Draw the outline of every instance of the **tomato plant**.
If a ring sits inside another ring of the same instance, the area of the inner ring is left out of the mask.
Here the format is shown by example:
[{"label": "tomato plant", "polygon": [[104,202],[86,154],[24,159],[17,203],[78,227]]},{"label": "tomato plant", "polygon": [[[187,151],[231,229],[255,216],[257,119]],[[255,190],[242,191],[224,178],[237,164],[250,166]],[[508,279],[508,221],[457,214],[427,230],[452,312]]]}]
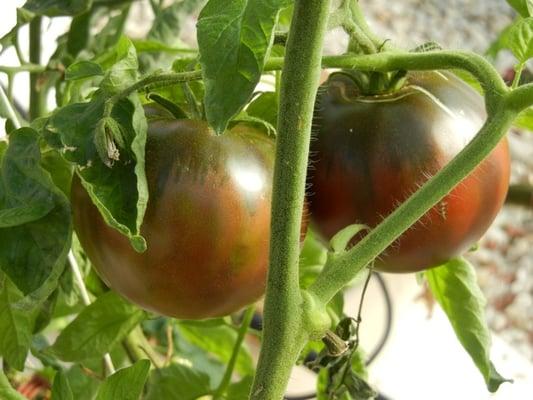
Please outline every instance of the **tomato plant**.
[{"label": "tomato plant", "polygon": [[[313,167],[310,173],[311,193],[311,211],[318,230],[329,239],[344,227],[358,222],[374,227],[460,152],[479,130],[486,117],[482,96],[452,74],[443,72],[410,73],[405,85],[397,92],[371,96],[361,95],[356,83],[346,74],[334,74],[319,93],[315,118],[317,127],[311,149]],[[506,138],[502,140],[484,161],[453,190],[382,253],[373,264],[376,269],[389,272],[413,272],[440,265],[452,258],[462,255],[487,230],[503,204],[507,192],[510,172],[510,160]]]},{"label": "tomato plant", "polygon": [[[375,263],[380,269],[411,271],[442,263],[420,275],[445,312],[459,340],[479,370],[490,392],[508,380],[499,374],[490,359],[490,332],[484,318],[484,302],[472,265],[459,256],[483,233],[502,203],[507,183],[509,163],[505,135],[513,123],[531,127],[533,84],[519,79],[531,55],[533,22],[529,1],[510,1],[521,15],[497,40],[492,52],[509,49],[517,60],[513,82],[508,87],[488,59],[472,52],[447,50],[428,42],[408,52],[371,32],[357,0],[275,0],[267,1],[217,0],[144,1],[122,0],[26,0],[16,13],[16,24],[0,38],[0,71],[8,80],[0,89],[0,117],[5,120],[6,139],[0,141],[0,398],[21,400],[22,393],[60,400],[115,400],[119,397],[144,400],[227,399],[279,400],[284,397],[291,370],[300,358],[318,374],[317,398],[371,398],[377,393],[366,381],[365,362],[360,350],[362,298],[357,316],[344,315],[344,290],[365,275],[364,295]],[[306,186],[313,117],[321,69],[350,71],[349,76],[336,74],[319,94],[313,187],[312,217],[330,243],[325,247],[312,232],[301,245],[306,226]],[[324,56],[325,31],[340,27],[350,36],[346,53]],[[134,38],[127,37],[135,10],[154,15],[154,21]],[[263,291],[262,330],[246,341],[256,304]],[[22,105],[16,75],[30,75],[29,101]],[[477,95],[445,70],[466,74],[484,96]],[[181,35],[185,21],[197,20],[196,41]],[[48,24],[63,23],[64,33],[55,41],[48,38]],[[261,342],[257,365],[246,344]],[[359,221],[371,227],[363,235]],[[145,308],[163,316],[147,315]]]}]

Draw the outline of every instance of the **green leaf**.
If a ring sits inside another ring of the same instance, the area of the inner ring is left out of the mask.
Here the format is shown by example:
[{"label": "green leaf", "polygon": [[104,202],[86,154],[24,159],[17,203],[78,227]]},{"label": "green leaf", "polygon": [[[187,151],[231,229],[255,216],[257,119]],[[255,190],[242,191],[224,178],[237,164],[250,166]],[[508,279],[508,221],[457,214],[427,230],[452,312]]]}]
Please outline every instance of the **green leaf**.
[{"label": "green leaf", "polygon": [[516,126],[520,128],[525,129],[531,132],[533,132],[533,108],[530,107],[520,113],[513,123]]},{"label": "green leaf", "polygon": [[205,103],[207,120],[218,134],[224,131],[230,119],[239,113],[250,99],[261,76],[272,42],[274,29],[280,10],[291,3],[287,0],[210,0],[201,12],[197,24],[200,58],[206,91]]},{"label": "green leaf", "polygon": [[73,393],[68,380],[63,371],[58,371],[55,376],[53,382],[51,400],[74,400]]},{"label": "green leaf", "polygon": [[104,58],[99,60],[102,67],[105,68],[107,63],[112,62],[112,67],[107,70],[104,78],[100,86],[104,90],[109,94],[115,94],[125,89],[137,81],[138,73],[138,66],[137,55],[133,43],[126,36],[121,36],[113,51]]},{"label": "green leaf", "polygon": [[74,399],[79,400],[94,400],[94,398],[99,386],[99,381],[87,375],[85,371],[79,365],[75,365],[65,372],[65,376],[68,382],[73,394]]},{"label": "green leaf", "polygon": [[250,116],[258,118],[263,120],[275,127],[277,126],[278,95],[274,92],[264,92],[258,96],[248,105],[246,109],[246,113]]},{"label": "green leaf", "polygon": [[263,119],[248,115],[245,111],[242,111],[230,121],[229,126],[231,128],[240,123],[242,123],[248,126],[253,126],[265,132],[267,135],[276,136],[276,128],[271,124]]},{"label": "green leaf", "polygon": [[91,77],[104,75],[104,72],[100,65],[94,62],[88,61],[79,61],[70,65],[65,72],[65,80],[70,81]]},{"label": "green leaf", "polygon": [[12,367],[20,371],[24,370],[24,365],[31,343],[33,324],[31,314],[27,311],[15,305],[22,300],[23,294],[2,274],[0,274],[0,356],[4,358]]},{"label": "green leaf", "polygon": [[10,384],[7,378],[4,373],[0,369],[0,399],[5,400],[27,400],[25,397],[18,393]]},{"label": "green leaf", "polygon": [[233,400],[248,400],[252,385],[253,381],[253,376],[247,375],[239,381],[231,384],[228,388],[226,398]]},{"label": "green leaf", "polygon": [[490,392],[495,392],[503,382],[509,382],[498,373],[490,360],[490,332],[484,317],[485,300],[481,291],[477,284],[475,271],[472,265],[463,259],[455,259],[442,266],[426,271],[426,275],[431,291],[446,314],[460,342],[471,357],[483,376]]},{"label": "green leaf", "polygon": [[0,268],[8,275],[11,280],[27,297],[24,301],[28,307],[30,302],[40,302],[47,298],[56,288],[60,277],[64,269],[67,253],[70,246],[72,228],[69,201],[62,191],[56,187],[48,172],[40,164],[41,159],[38,133],[30,128],[22,128],[10,134],[10,143],[1,162],[0,177],[0,208],[2,216],[2,227],[0,227]]},{"label": "green leaf", "polygon": [[330,242],[330,246],[334,253],[340,253],[344,252],[353,238],[362,231],[368,229],[368,227],[364,225],[360,224],[354,224],[348,226],[340,231],[331,238]]},{"label": "green leaf", "polygon": [[167,367],[153,371],[149,383],[149,390],[144,400],[195,400],[200,397],[211,393],[214,388],[208,375],[201,371],[193,369],[189,366],[184,364],[173,364]]},{"label": "green leaf", "polygon": [[182,43],[179,39],[180,32],[182,28],[186,16],[198,9],[201,5],[205,3],[205,0],[186,0],[184,1],[174,2],[169,6],[158,12],[151,28],[147,36],[147,44],[153,49],[157,45],[159,53],[143,54],[140,58],[140,62],[143,72],[149,72],[161,68],[166,69],[172,64],[174,51],[172,49],[176,47],[181,47]]},{"label": "green leaf", "polygon": [[64,328],[54,344],[47,351],[64,361],[81,362],[101,357],[108,352],[118,343],[139,323],[144,319],[146,313],[127,302],[113,292],[107,292],[86,308],[65,328]]},{"label": "green leaf", "polygon": [[[508,38],[511,31],[514,26],[513,24],[510,24],[504,28],[499,34],[497,38],[490,44],[489,48],[485,51],[486,56],[490,58],[493,62],[501,50],[507,49],[509,40]],[[463,71],[462,69],[458,71]],[[458,74],[455,71],[453,72]]]},{"label": "green leaf", "polygon": [[116,372],[108,378],[106,380],[99,389],[96,400],[137,400],[139,399],[146,381],[150,367],[150,362],[147,360],[140,360],[130,367],[124,368]]},{"label": "green leaf", "polygon": [[506,47],[510,49],[520,63],[523,64],[533,57],[533,18],[529,17],[524,19],[519,20],[511,27],[505,40],[506,42]]},{"label": "green leaf", "polygon": [[25,9],[37,15],[51,16],[70,16],[79,14],[88,10],[92,4],[92,0],[27,0],[23,7]]},{"label": "green leaf", "polygon": [[119,160],[114,163],[112,169],[105,165],[98,154],[95,143],[95,128],[103,115],[104,100],[101,96],[88,103],[75,103],[59,109],[50,119],[48,129],[58,134],[64,146],[64,158],[79,165],[78,173],[86,190],[95,204],[99,209],[106,223],[130,238],[135,248],[142,251],[145,246],[144,240],[140,235],[140,228],[146,207],[148,194],[144,165],[144,150],[147,126],[144,111],[137,95],[132,95],[127,99],[122,100],[114,107],[112,116],[121,126],[126,135],[126,147],[120,150]]},{"label": "green leaf", "polygon": [[527,18],[528,17],[533,16],[533,0],[507,0],[507,3],[517,11],[523,18]]},{"label": "green leaf", "polygon": [[[231,357],[237,336],[237,332],[233,329],[226,325],[210,326],[211,325],[203,326],[197,323],[189,323],[184,321],[177,324],[179,333],[189,342],[214,355],[224,364],[228,363]],[[235,371],[242,375],[253,374],[254,370],[254,364],[247,347],[244,344],[239,353],[235,367]]]}]

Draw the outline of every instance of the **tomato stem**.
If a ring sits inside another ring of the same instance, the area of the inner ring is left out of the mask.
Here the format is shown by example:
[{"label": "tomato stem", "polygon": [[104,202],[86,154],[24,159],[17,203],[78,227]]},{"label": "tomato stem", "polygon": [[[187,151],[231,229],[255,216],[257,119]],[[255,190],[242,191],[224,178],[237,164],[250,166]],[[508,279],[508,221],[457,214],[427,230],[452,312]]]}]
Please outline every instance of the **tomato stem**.
[{"label": "tomato stem", "polygon": [[[40,86],[40,74],[36,72],[30,72],[30,93],[29,116],[31,121],[43,115],[45,108],[45,98],[44,93],[39,86]],[[39,65],[41,60],[41,29],[42,17],[37,16],[30,22],[29,31],[29,60],[31,64]]]},{"label": "tomato stem", "polygon": [[255,306],[250,306],[252,307],[247,308],[244,314],[231,357],[228,364],[223,377],[218,387],[213,395],[213,400],[222,399],[230,383],[234,368],[243,342],[255,312]]},{"label": "tomato stem", "polygon": [[321,59],[331,0],[296,0],[281,80],[281,91],[279,109],[277,141],[272,200],[270,248],[270,260],[265,298],[263,340],[251,396],[255,400],[278,400],[282,398],[293,366],[310,335],[305,331],[302,305],[303,299],[299,285],[300,228],[302,217],[313,110],[321,72]]}]

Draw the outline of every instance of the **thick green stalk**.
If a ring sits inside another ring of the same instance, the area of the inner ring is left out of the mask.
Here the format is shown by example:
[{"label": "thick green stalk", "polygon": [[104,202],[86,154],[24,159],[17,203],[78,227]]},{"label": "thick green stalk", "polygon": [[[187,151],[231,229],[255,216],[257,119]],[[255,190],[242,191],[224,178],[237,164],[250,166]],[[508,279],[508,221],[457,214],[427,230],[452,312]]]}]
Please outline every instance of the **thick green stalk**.
[{"label": "thick green stalk", "polygon": [[506,133],[516,116],[514,111],[501,107],[497,113],[490,116],[475,138],[456,157],[398,208],[376,227],[355,246],[347,252],[328,260],[323,271],[308,290],[321,301],[327,303],[332,297],[355,277],[359,271],[367,265],[450,191],[454,187],[468,175],[492,150]]},{"label": "thick green stalk", "polygon": [[270,261],[265,299],[263,341],[251,395],[253,400],[278,400],[282,398],[293,366],[308,337],[304,327],[302,304],[298,278],[300,228],[302,216],[313,109],[320,76],[323,44],[331,0],[296,0],[283,71],[279,111],[276,159],[274,174],[270,247]]},{"label": "thick green stalk", "polygon": [[[40,89],[40,85],[39,81],[40,77],[40,73],[32,72],[30,75],[30,97],[29,116],[31,121],[43,115],[45,108],[45,98],[44,94]],[[29,60],[31,64],[39,65],[41,61],[41,28],[42,18],[39,16],[33,19],[30,23],[29,30]]]},{"label": "thick green stalk", "polygon": [[[509,90],[502,78],[490,63],[483,57],[473,52],[457,51],[433,51],[422,53],[395,51],[388,51],[376,54],[360,55],[325,56],[322,60],[322,67],[327,68],[346,68],[364,71],[373,71],[384,72],[400,70],[408,70],[412,71],[461,69],[470,72],[480,83],[485,92],[487,109],[488,113],[494,113],[500,104],[502,98]],[[282,67],[284,62],[282,57],[270,58],[265,67],[269,69],[278,69]],[[531,98],[533,91],[523,89],[530,85],[525,85],[515,90],[523,92],[525,97]],[[520,101],[524,104],[529,100],[520,100],[520,95],[513,95],[513,101],[519,106]]]}]

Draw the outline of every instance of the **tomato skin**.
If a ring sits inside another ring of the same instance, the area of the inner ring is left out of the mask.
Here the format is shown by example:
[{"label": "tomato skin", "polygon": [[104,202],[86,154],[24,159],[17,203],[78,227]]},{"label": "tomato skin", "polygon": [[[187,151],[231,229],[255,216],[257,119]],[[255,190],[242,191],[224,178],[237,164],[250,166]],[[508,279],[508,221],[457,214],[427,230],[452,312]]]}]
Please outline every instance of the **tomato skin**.
[{"label": "tomato skin", "polygon": [[[127,238],[105,224],[77,177],[73,180],[72,197],[75,229],[82,245],[97,272],[107,285],[141,307],[160,314],[185,319],[199,319],[227,315],[258,299],[264,292],[268,264],[272,178],[274,159],[274,141],[250,127],[237,126],[222,136],[216,136],[203,121],[177,120],[161,116],[149,121],[146,149],[146,172],[149,190],[149,200],[141,231],[147,242],[148,248],[143,254],[133,250]],[[147,108],[147,114],[154,114]]]},{"label": "tomato skin", "polygon": [[[370,97],[358,97],[353,83],[347,77],[335,76],[319,91],[315,113],[316,132],[311,147],[309,181],[311,185],[310,207],[312,218],[319,232],[328,239],[347,225],[359,223],[375,226],[446,164],[469,142],[482,126],[486,116],[482,97],[452,74],[436,72],[410,74],[408,85],[395,94]],[[504,202],[509,183],[510,161],[507,140],[503,139],[486,159],[449,194],[379,256],[375,262],[375,269],[387,272],[414,272],[438,265],[465,252],[488,229]]]}]

